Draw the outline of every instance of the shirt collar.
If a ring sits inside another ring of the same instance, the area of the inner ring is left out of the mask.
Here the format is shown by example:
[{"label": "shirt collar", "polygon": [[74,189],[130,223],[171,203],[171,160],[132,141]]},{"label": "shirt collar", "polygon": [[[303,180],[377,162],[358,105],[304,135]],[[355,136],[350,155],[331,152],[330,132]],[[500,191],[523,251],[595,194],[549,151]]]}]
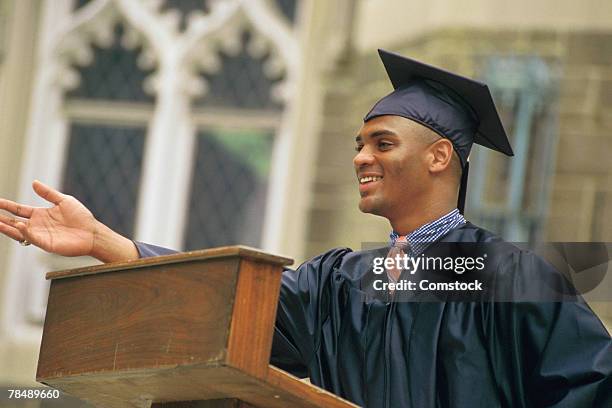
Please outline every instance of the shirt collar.
[{"label": "shirt collar", "polygon": [[[455,209],[443,216],[418,228],[406,236],[406,239],[410,246],[410,251],[412,255],[419,255],[428,247],[430,243],[434,242],[453,229],[467,222],[466,220],[456,207]],[[396,232],[390,233],[391,245],[394,245],[399,236]]]}]

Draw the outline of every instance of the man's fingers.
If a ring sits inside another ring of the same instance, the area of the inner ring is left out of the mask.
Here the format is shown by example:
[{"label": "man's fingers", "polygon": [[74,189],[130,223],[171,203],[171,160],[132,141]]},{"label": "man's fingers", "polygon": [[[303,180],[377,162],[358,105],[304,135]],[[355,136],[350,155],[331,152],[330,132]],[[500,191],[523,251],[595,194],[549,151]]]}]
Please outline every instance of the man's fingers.
[{"label": "man's fingers", "polygon": [[4,199],[0,199],[0,209],[5,210],[15,215],[26,218],[30,218],[34,209],[34,207],[24,205],[8,200]]},{"label": "man's fingers", "polygon": [[25,239],[23,234],[16,228],[12,226],[6,224],[0,221],[0,233],[1,233],[17,241],[22,241]]},{"label": "man's fingers", "polygon": [[15,227],[15,225],[19,222],[24,223],[25,219],[17,217],[9,216],[4,214],[0,214],[0,222],[1,222],[10,226]]},{"label": "man's fingers", "polygon": [[41,197],[46,200],[56,205],[60,203],[65,197],[65,195],[41,182],[36,179],[33,183],[33,188],[36,193]]},{"label": "man's fingers", "polygon": [[21,234],[23,236],[27,238],[29,235],[28,231],[28,227],[26,223],[22,221],[17,221],[14,226]]}]

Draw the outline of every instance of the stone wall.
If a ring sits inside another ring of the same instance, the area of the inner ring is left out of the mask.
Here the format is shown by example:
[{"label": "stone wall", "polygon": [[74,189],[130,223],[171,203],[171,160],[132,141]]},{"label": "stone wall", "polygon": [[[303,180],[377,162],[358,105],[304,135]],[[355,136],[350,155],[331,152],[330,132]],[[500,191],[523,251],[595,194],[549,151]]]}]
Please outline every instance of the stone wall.
[{"label": "stone wall", "polygon": [[559,141],[552,201],[548,221],[548,236],[550,240],[603,241],[612,241],[612,67],[612,32],[608,33],[574,33],[564,36],[563,41],[564,72],[561,93],[559,125]]}]

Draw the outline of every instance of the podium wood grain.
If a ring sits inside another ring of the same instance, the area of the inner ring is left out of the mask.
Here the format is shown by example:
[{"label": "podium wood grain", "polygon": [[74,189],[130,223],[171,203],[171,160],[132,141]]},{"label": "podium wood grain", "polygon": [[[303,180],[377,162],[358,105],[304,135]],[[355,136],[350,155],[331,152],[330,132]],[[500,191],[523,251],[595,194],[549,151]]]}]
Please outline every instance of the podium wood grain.
[{"label": "podium wood grain", "polygon": [[233,406],[212,404],[233,404],[232,400],[258,407],[342,407],[355,406],[327,392],[308,384],[268,364],[282,270],[291,260],[244,247],[226,247],[114,264],[50,273],[51,285],[36,380],[98,405],[108,407],[173,407],[167,403],[206,404],[193,406]]}]

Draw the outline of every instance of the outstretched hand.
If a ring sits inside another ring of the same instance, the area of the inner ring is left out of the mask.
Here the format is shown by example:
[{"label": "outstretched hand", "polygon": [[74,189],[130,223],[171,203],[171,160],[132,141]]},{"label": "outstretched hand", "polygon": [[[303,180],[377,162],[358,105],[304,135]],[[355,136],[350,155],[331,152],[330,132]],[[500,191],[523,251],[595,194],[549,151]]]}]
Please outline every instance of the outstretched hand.
[{"label": "outstretched hand", "polygon": [[34,191],[41,197],[54,205],[49,208],[25,206],[5,199],[0,199],[0,210],[4,210],[12,215],[0,213],[0,232],[17,241],[26,241],[49,252],[66,256],[92,255],[96,233],[97,221],[89,210],[75,198],[64,194],[36,180],[33,184]]}]

